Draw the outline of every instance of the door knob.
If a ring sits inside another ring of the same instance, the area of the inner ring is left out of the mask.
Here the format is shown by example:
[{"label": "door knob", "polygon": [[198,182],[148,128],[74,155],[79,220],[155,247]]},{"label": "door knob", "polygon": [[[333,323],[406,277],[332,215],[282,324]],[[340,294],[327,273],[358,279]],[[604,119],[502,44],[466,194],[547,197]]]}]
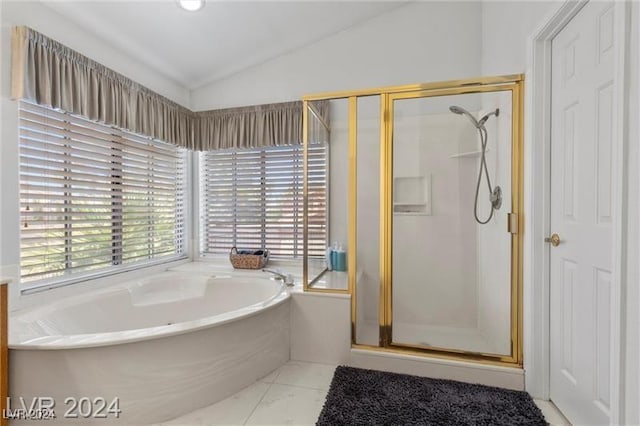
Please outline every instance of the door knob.
[{"label": "door knob", "polygon": [[546,237],[544,241],[547,242],[551,243],[552,246],[557,247],[560,243],[561,242],[560,238],[558,234],[555,233],[550,236],[551,237]]}]

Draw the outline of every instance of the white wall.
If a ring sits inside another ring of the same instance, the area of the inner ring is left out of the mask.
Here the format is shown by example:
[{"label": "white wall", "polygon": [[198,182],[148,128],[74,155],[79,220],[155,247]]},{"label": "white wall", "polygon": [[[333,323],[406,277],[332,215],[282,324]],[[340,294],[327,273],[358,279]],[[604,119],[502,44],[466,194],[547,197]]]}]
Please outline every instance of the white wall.
[{"label": "white wall", "polygon": [[550,13],[562,2],[558,1],[493,1],[483,0],[482,5],[482,48],[481,52],[482,70],[482,75],[501,75],[525,72],[527,55],[527,38],[546,15]]},{"label": "white wall", "polygon": [[[19,221],[18,166],[19,162],[17,102],[10,99],[10,83],[11,51],[10,44],[11,28],[16,25],[27,25],[40,32],[119,72],[180,104],[189,106],[189,94],[187,90],[154,70],[146,67],[133,58],[126,56],[103,40],[98,39],[69,21],[41,3],[24,1],[16,2],[2,1],[0,5],[0,17],[1,23],[0,38],[1,47],[0,90],[1,101],[0,108],[2,120],[0,126],[0,226],[0,276],[17,278],[19,274]],[[12,307],[17,298],[19,281],[15,278],[10,287],[10,298]]]},{"label": "white wall", "polygon": [[414,2],[301,49],[297,50],[236,74],[230,77],[194,90],[192,94],[192,108],[198,110],[276,102],[298,99],[307,94],[327,91],[344,90],[473,77],[480,74],[481,2]]}]

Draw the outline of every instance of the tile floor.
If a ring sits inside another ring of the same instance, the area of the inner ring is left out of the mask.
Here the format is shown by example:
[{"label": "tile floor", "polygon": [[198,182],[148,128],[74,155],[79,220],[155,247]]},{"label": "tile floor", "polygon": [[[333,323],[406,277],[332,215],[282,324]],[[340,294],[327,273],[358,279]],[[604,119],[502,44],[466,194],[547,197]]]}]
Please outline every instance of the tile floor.
[{"label": "tile floor", "polygon": [[562,414],[555,405],[551,401],[539,400],[534,400],[537,406],[539,407],[548,423],[552,426],[571,426],[571,424]]},{"label": "tile floor", "polygon": [[164,423],[162,425],[310,425],[315,423],[323,406],[336,366],[290,361],[265,377],[234,395],[220,402]]},{"label": "tile floor", "polygon": [[[294,361],[289,361],[285,365],[253,384],[225,400],[164,423],[162,425],[312,425],[316,422],[324,403],[332,379],[335,366]],[[536,404],[540,407],[548,422],[553,426],[571,425],[551,402],[536,400]]]}]

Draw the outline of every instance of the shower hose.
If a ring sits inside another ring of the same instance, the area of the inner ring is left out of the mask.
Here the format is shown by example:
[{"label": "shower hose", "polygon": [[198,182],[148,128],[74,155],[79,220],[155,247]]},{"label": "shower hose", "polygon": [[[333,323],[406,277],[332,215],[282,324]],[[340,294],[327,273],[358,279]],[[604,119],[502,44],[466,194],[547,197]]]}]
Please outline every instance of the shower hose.
[{"label": "shower hose", "polygon": [[[474,212],[475,220],[480,224],[487,224],[492,219],[496,205],[499,201],[499,194],[495,193],[492,187],[485,157],[487,141],[488,137],[486,128],[482,124],[478,128],[481,140],[481,160],[476,187],[474,205]],[[483,221],[478,217],[478,197],[483,174],[485,175],[490,196],[491,206],[491,210],[487,219]],[[496,192],[499,192],[499,187],[496,187]]]}]

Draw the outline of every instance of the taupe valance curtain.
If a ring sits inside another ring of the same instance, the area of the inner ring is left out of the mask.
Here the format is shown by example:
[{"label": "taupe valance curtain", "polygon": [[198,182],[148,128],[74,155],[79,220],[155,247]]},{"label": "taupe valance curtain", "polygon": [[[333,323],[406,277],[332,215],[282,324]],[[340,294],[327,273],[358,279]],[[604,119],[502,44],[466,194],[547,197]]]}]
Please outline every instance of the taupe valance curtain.
[{"label": "taupe valance curtain", "polygon": [[206,142],[207,150],[217,149],[248,148],[259,146],[270,146],[300,144],[302,140],[302,101],[292,102],[215,110],[195,113],[195,138]]},{"label": "taupe valance curtain", "polygon": [[[116,72],[57,42],[30,28],[22,26],[13,28],[12,49],[12,95],[14,99],[23,99],[61,110],[136,133],[195,150],[208,150],[298,144],[302,141],[302,102],[292,102],[200,112],[193,112]],[[328,118],[328,103],[320,107]]]},{"label": "taupe valance curtain", "polygon": [[13,29],[12,48],[12,96],[17,99],[23,99],[62,110],[137,133],[182,146],[193,147],[193,141],[190,119],[191,111],[153,92],[118,73],[27,27],[17,27]]}]

